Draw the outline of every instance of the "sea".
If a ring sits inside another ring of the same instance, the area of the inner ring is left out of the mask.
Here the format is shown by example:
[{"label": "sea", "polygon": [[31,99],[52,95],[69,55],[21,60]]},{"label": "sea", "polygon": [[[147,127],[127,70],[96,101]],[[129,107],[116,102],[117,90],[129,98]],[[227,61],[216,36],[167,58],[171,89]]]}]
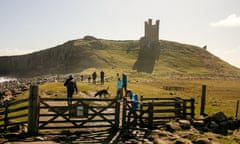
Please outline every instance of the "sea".
[{"label": "sea", "polygon": [[0,83],[7,82],[5,81],[17,80],[15,78],[7,77],[0,77]]}]

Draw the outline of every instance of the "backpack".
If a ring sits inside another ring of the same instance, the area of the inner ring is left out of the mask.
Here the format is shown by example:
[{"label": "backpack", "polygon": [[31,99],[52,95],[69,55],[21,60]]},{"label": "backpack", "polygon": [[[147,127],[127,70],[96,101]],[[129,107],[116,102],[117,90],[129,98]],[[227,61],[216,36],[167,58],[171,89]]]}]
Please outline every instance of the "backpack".
[{"label": "backpack", "polygon": [[137,109],[138,107],[138,95],[136,94],[132,94],[132,95],[131,99],[135,102],[132,104],[132,108],[134,109]]}]

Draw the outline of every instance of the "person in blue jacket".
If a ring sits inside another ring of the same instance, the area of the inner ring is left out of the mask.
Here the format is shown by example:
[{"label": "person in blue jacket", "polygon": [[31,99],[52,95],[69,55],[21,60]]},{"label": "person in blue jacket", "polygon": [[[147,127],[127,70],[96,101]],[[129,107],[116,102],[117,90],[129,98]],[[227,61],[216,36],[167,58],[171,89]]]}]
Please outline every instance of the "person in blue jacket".
[{"label": "person in blue jacket", "polygon": [[117,88],[117,100],[119,103],[122,97],[122,81],[118,76],[117,81],[117,86],[116,84]]},{"label": "person in blue jacket", "polygon": [[132,114],[133,116],[133,126],[137,124],[137,116],[136,111],[138,108],[138,96],[130,90],[128,90],[126,96],[127,94],[127,96],[129,99],[128,103],[129,101],[131,104],[131,109],[129,109],[128,118],[127,124],[130,125],[130,121]]}]

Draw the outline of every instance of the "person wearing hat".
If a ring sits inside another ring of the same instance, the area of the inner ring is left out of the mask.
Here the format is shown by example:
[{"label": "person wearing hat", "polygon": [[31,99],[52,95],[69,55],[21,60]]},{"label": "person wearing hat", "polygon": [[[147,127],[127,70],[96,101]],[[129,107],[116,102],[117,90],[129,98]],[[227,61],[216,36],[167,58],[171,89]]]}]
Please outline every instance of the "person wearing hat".
[{"label": "person wearing hat", "polygon": [[69,101],[68,102],[69,106],[71,104],[71,100],[75,90],[77,94],[78,93],[78,89],[76,83],[73,78],[71,74],[68,79],[65,81],[64,85],[67,89],[67,96]]}]

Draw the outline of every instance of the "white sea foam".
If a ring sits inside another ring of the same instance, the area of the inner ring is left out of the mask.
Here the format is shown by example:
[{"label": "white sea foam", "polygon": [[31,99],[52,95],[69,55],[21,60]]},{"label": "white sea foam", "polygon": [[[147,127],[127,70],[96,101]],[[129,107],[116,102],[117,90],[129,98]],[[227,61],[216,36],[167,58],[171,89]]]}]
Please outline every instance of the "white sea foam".
[{"label": "white sea foam", "polygon": [[0,77],[0,83],[8,81],[15,80],[15,78],[4,77]]}]

